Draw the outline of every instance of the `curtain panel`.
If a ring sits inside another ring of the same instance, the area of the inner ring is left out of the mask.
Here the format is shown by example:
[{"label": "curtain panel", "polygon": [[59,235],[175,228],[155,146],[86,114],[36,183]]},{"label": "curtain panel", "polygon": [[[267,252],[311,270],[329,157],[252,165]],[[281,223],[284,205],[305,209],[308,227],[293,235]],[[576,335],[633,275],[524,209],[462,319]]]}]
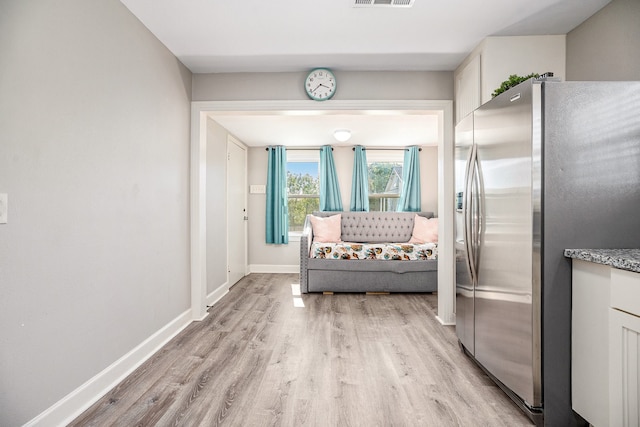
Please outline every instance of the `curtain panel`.
[{"label": "curtain panel", "polygon": [[281,146],[270,146],[268,149],[268,165],[266,195],[266,243],[271,244],[287,244],[289,228],[287,189],[287,160],[285,147]]},{"label": "curtain panel", "polygon": [[354,159],[352,179],[352,186],[350,202],[350,211],[369,211],[369,198],[368,167],[365,149],[359,145],[354,148]]},{"label": "curtain panel", "polygon": [[404,155],[403,174],[403,182],[401,195],[397,207],[397,212],[419,212],[421,208],[420,167],[419,156],[419,147],[413,146],[408,148]]},{"label": "curtain panel", "polygon": [[320,211],[342,211],[343,209],[340,190],[331,147],[327,145],[320,148],[320,184],[319,205]]}]

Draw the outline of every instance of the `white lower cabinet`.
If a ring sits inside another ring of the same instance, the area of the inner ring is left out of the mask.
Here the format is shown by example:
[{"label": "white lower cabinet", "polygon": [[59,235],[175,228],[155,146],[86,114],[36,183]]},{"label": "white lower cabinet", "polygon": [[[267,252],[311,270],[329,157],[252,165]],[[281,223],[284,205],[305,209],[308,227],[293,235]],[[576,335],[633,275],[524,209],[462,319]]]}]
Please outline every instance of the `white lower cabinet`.
[{"label": "white lower cabinet", "polygon": [[573,265],[572,312],[572,362],[571,366],[572,396],[572,406],[574,410],[595,427],[605,427],[609,425],[609,377],[608,373],[609,357],[608,339],[609,333],[609,315],[610,267],[585,261],[573,259]]},{"label": "white lower cabinet", "polygon": [[633,427],[640,426],[640,274],[621,270],[613,269],[611,276],[611,307],[609,311],[609,386],[610,426]]},{"label": "white lower cabinet", "polygon": [[610,390],[610,426],[632,427],[640,425],[639,406],[640,360],[639,350],[640,342],[640,317],[636,316],[614,309],[610,309],[610,382],[609,386]]},{"label": "white lower cabinet", "polygon": [[573,259],[572,342],[572,405],[574,410],[594,426],[629,427],[640,427],[640,273],[626,271],[599,264]]}]

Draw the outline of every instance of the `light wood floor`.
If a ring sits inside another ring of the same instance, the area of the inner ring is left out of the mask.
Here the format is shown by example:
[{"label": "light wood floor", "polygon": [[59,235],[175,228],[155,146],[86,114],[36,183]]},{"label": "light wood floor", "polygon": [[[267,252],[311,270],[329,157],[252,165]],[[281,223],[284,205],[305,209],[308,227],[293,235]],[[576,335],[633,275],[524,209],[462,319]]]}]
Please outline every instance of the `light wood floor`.
[{"label": "light wood floor", "polygon": [[366,295],[362,294],[307,294],[300,297],[305,307],[295,307],[291,284],[298,284],[298,276],[293,274],[251,274],[239,282],[211,311],[205,320],[190,325],[156,354],[73,422],[72,426],[219,426],[528,426],[533,425],[491,380],[459,350],[454,327],[444,327],[435,319],[436,295],[419,294]]}]

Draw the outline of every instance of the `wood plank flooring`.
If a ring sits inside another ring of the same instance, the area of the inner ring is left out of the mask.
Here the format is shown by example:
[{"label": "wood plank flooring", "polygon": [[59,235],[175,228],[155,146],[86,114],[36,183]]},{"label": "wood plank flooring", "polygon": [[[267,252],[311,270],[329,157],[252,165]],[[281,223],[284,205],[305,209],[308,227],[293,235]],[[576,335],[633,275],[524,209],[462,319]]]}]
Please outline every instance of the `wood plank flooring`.
[{"label": "wood plank flooring", "polygon": [[346,294],[324,295],[320,294],[292,295],[292,284],[300,283],[296,274],[251,274],[240,281],[211,311],[205,320],[190,325],[133,373],[75,420],[71,426],[448,426],[529,426],[533,425],[497,386],[459,350],[454,328],[442,326],[435,318],[438,297],[427,294],[400,294],[382,295]]}]

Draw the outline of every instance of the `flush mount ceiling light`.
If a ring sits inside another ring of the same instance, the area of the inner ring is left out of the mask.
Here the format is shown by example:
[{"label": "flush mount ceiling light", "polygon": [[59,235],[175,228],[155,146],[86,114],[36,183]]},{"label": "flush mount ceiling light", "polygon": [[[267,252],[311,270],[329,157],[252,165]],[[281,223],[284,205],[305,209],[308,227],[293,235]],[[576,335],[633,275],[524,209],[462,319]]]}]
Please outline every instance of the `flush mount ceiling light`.
[{"label": "flush mount ceiling light", "polygon": [[351,131],[349,130],[336,130],[334,133],[334,137],[337,141],[341,142],[345,142],[350,139],[351,135]]}]

